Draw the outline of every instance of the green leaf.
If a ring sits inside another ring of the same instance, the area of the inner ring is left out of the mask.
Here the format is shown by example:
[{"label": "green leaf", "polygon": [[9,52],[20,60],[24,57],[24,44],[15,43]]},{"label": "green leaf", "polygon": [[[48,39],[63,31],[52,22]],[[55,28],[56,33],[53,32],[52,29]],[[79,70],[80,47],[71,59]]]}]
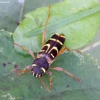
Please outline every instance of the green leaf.
[{"label": "green leaf", "polygon": [[[93,8],[79,13],[75,14],[72,16],[70,16],[67,18],[62,19],[58,21],[47,26],[47,32],[53,30],[55,30],[55,28],[60,28],[60,27],[68,24],[81,19],[88,16],[98,12],[100,11],[100,5],[97,6]],[[42,30],[43,32],[44,27],[41,28],[37,29],[36,29],[30,32],[29,33],[29,34],[25,35],[29,37],[34,36],[41,33]]]},{"label": "green leaf", "polygon": [[[100,73],[99,68],[95,60],[89,56],[81,54],[69,52],[67,53],[65,53],[58,57],[51,66],[58,66],[63,68],[76,76],[82,80],[82,81],[83,82],[79,83],[75,80],[67,75],[65,73],[56,71],[50,70],[52,72],[53,76],[53,88],[52,88],[50,93],[47,92],[38,78],[32,77],[34,76],[29,73],[25,73],[24,75],[20,76],[14,76],[11,70],[18,66],[19,69],[23,69],[25,66],[30,65],[31,65],[33,61],[32,57],[28,56],[24,57],[26,56],[21,55],[14,51],[13,42],[11,38],[11,33],[3,31],[0,31],[0,57],[2,58],[0,61],[1,68],[0,71],[0,99],[3,100],[13,100],[11,99],[20,100],[67,100],[65,99],[72,100],[100,100],[97,98],[100,98]],[[44,82],[49,86],[49,76],[45,74],[44,73],[43,78]]]},{"label": "green leaf", "polygon": [[[96,34],[100,25],[100,5],[98,2],[98,0],[86,0],[82,1],[78,0],[74,1],[75,0],[64,0],[63,2],[51,5],[50,12],[50,16],[51,14],[47,28],[47,41],[53,34],[57,33],[61,33],[65,34],[66,40],[66,41],[64,45],[71,49],[76,49],[81,47],[85,45],[91,41]],[[14,42],[15,42],[19,44],[31,49],[32,51],[37,52],[41,49],[41,38],[45,24],[48,13],[48,7],[44,7],[36,10],[27,14],[26,13],[26,18],[22,21],[15,31],[13,36]],[[18,52],[25,53],[27,53],[17,47],[15,47]]]}]

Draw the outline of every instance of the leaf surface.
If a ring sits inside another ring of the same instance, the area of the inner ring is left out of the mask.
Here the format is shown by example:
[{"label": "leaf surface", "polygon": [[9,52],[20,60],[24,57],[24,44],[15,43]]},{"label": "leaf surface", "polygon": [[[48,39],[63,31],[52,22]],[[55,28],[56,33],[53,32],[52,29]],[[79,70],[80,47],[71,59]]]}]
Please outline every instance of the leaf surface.
[{"label": "leaf surface", "polygon": [[[31,65],[33,61],[32,57],[28,56],[24,56],[17,53],[14,49],[11,37],[11,33],[4,31],[0,31],[0,57],[2,58],[0,61],[1,68],[0,71],[0,99],[3,100],[52,100],[50,99],[55,100],[67,100],[65,99],[72,100],[100,100],[97,98],[100,98],[100,71],[97,65],[95,60],[89,56],[86,55],[69,52],[67,52],[58,57],[51,66],[58,66],[63,68],[76,76],[82,80],[81,84],[64,73],[51,70],[50,71],[52,72],[53,76],[53,88],[52,88],[50,93],[47,92],[38,78],[32,77],[34,76],[29,73],[25,73],[24,75],[20,76],[14,76],[11,70],[18,67],[19,69],[23,69],[25,66],[30,65]],[[49,76],[45,74],[43,75],[43,79],[48,86],[49,86]]]},{"label": "leaf surface", "polygon": [[[51,5],[50,10],[50,17],[49,22],[47,28],[47,41],[53,34],[57,33],[61,33],[65,34],[66,40],[65,44],[64,45],[71,49],[76,49],[81,47],[89,43],[93,38],[96,34],[100,25],[100,5],[98,1],[99,0],[86,0],[82,1],[78,0],[74,1],[75,0],[64,0],[63,2]],[[43,31],[47,17],[48,13],[48,7],[44,7],[36,10],[27,14],[26,14],[25,18],[26,17],[20,24],[15,31],[13,36],[14,42],[15,42],[26,47],[31,49],[32,51],[37,52],[41,49],[41,39]],[[15,47],[18,52],[25,53],[27,53],[17,47]]]}]

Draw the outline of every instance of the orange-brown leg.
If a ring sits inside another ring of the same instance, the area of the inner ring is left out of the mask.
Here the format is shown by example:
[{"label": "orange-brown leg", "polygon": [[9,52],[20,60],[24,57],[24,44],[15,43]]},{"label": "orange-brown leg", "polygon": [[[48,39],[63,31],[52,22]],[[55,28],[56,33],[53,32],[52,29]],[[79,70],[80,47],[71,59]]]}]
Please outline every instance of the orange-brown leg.
[{"label": "orange-brown leg", "polygon": [[50,17],[50,5],[48,8],[48,17],[47,18],[45,27],[43,32],[42,39],[42,48],[44,46],[46,38],[46,29],[48,22],[48,21]]},{"label": "orange-brown leg", "polygon": [[48,92],[50,92],[49,88],[47,86],[42,79],[42,77],[39,77],[41,82],[42,82],[43,86],[45,87]]},{"label": "orange-brown leg", "polygon": [[18,76],[24,74],[26,72],[30,72],[31,74],[31,70],[32,66],[26,66],[23,70],[17,69],[10,71],[16,73],[15,76]]},{"label": "orange-brown leg", "polygon": [[25,50],[35,59],[36,58],[33,52],[27,48],[16,43],[13,43],[13,44],[18,46]]},{"label": "orange-brown leg", "polygon": [[60,67],[56,67],[52,68],[49,69],[51,69],[59,71],[61,71],[67,74],[78,81],[79,82],[81,82],[81,80],[72,74]]},{"label": "orange-brown leg", "polygon": [[50,80],[49,78],[50,86],[50,90],[52,87],[52,73],[50,71],[46,71],[46,74],[50,75]]},{"label": "orange-brown leg", "polygon": [[[49,79],[50,85],[50,90],[52,87],[52,73],[50,71],[46,71],[46,74],[50,75],[50,81]],[[48,92],[50,92],[49,88],[47,86],[42,79],[42,77],[39,77],[42,83]]]},{"label": "orange-brown leg", "polygon": [[[50,75],[50,80],[49,78],[50,86],[50,90],[52,87],[52,73],[50,71],[46,71],[46,74]],[[48,92],[50,92],[49,88],[47,86],[42,79],[42,77],[39,77],[42,83]]]},{"label": "orange-brown leg", "polygon": [[58,56],[62,54],[65,50],[70,51],[68,48],[64,47],[59,51],[60,52],[56,55]]},{"label": "orange-brown leg", "polygon": [[57,55],[58,56],[62,54],[65,50],[70,51],[74,51],[80,53],[82,53],[80,51],[76,50],[70,50],[69,48],[65,47],[63,47],[59,52]]}]

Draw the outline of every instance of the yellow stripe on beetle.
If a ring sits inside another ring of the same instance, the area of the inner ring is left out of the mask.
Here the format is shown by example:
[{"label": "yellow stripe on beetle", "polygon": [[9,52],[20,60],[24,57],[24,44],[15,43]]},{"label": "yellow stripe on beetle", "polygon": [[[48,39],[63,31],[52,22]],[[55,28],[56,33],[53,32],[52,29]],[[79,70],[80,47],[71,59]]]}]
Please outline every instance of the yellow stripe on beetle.
[{"label": "yellow stripe on beetle", "polygon": [[50,40],[55,41],[57,40],[53,38],[49,38],[51,39]]},{"label": "yellow stripe on beetle", "polygon": [[53,38],[50,38],[50,40],[54,41],[62,45],[64,44],[60,41]]},{"label": "yellow stripe on beetle", "polygon": [[46,71],[42,66],[41,70],[45,73]]},{"label": "yellow stripe on beetle", "polygon": [[55,47],[52,47],[50,51],[48,52],[49,54],[52,50],[56,50],[58,54],[58,50],[57,47],[53,46]]},{"label": "yellow stripe on beetle", "polygon": [[38,65],[36,65],[36,64],[32,64],[33,67]]},{"label": "yellow stripe on beetle", "polygon": [[49,50],[50,46],[50,44],[46,44],[42,47],[44,48],[46,45],[48,47],[46,51],[47,52]]},{"label": "yellow stripe on beetle", "polygon": [[54,56],[51,52],[51,55],[54,59]]},{"label": "yellow stripe on beetle", "polygon": [[62,45],[64,44],[60,41],[58,40],[57,40],[58,43]]},{"label": "yellow stripe on beetle", "polygon": [[65,38],[65,36],[61,34],[55,34],[60,37]]},{"label": "yellow stripe on beetle", "polygon": [[41,50],[38,52],[44,52],[46,50]]}]

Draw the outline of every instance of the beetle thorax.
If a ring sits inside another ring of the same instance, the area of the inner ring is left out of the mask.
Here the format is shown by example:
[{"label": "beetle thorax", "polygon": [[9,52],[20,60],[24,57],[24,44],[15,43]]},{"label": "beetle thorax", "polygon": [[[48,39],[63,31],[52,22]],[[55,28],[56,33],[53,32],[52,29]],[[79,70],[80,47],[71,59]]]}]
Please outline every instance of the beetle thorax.
[{"label": "beetle thorax", "polygon": [[45,57],[40,57],[42,58],[36,58],[33,63],[32,65],[33,67],[31,70],[33,74],[33,76],[37,77],[41,77],[43,74],[44,73],[49,69],[49,64],[46,59]]}]

